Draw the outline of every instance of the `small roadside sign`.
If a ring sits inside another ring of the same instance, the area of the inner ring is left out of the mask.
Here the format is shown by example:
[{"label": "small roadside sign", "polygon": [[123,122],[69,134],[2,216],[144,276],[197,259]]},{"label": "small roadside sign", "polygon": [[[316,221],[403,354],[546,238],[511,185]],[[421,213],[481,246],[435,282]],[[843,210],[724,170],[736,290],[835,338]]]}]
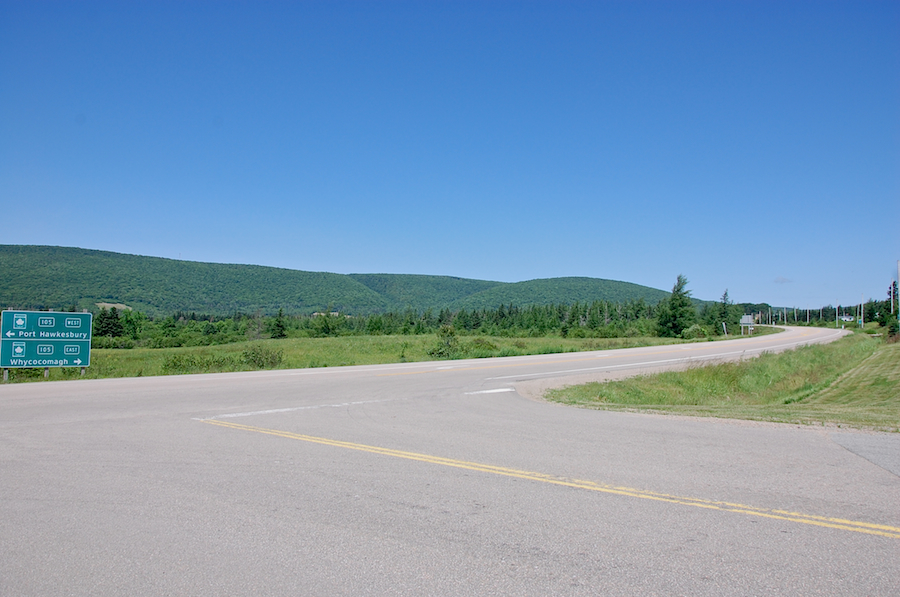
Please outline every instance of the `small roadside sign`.
[{"label": "small roadside sign", "polygon": [[0,368],[33,367],[43,368],[52,367],[86,367],[90,365],[90,353],[92,318],[91,313],[80,313],[9,310],[0,313]]},{"label": "small roadside sign", "polygon": [[741,330],[741,334],[743,337],[745,327],[748,328],[750,334],[752,335],[754,328],[755,317],[752,315],[748,315],[744,314],[746,315],[742,315],[740,322]]}]

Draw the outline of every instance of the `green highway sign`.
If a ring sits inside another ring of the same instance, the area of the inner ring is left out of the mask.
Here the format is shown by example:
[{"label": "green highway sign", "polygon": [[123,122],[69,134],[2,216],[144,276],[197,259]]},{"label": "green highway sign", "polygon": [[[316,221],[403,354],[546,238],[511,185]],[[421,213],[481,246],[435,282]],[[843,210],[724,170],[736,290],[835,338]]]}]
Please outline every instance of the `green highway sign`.
[{"label": "green highway sign", "polygon": [[3,311],[0,329],[0,368],[29,367],[86,367],[90,365],[90,353],[92,322],[92,315],[88,313],[78,313],[35,311],[23,311]]}]

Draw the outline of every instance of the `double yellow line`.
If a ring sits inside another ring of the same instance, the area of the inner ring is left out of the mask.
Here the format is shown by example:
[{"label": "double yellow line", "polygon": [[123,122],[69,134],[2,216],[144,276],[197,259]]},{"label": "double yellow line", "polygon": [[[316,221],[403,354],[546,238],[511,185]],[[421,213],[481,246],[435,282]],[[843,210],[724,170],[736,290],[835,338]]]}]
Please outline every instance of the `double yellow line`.
[{"label": "double yellow line", "polygon": [[760,508],[742,504],[672,495],[604,484],[591,481],[565,478],[546,474],[393,449],[299,434],[273,429],[269,429],[213,419],[205,419],[205,423],[233,429],[252,432],[398,458],[510,477],[630,497],[653,500],[681,505],[742,514],[880,536],[900,540],[900,527],[806,514],[774,509]]}]

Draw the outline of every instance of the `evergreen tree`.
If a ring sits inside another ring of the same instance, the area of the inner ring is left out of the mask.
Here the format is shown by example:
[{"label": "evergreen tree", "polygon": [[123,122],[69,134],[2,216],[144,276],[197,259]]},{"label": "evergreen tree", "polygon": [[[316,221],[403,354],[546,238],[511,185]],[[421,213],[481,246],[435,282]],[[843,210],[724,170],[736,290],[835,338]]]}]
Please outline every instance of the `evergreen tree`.
[{"label": "evergreen tree", "polygon": [[723,333],[722,323],[727,324],[728,330],[733,330],[739,325],[740,317],[743,311],[741,307],[733,304],[729,297],[727,288],[718,303],[707,303],[701,311],[701,315],[700,319],[714,334],[719,335]]},{"label": "evergreen tree", "polygon": [[93,319],[93,330],[92,335],[95,337],[106,336],[108,328],[108,310],[102,306],[100,312]]},{"label": "evergreen tree", "polygon": [[108,310],[102,307],[99,314],[94,320],[94,336],[101,336],[118,337],[124,335],[124,327],[121,321],[116,307],[112,307]]},{"label": "evergreen tree", "polygon": [[282,339],[287,337],[285,320],[284,319],[283,308],[280,308],[276,317],[272,323],[271,328],[271,338],[276,339]]},{"label": "evergreen tree", "polygon": [[665,337],[679,337],[685,329],[694,323],[696,316],[695,309],[690,299],[690,292],[686,288],[688,281],[683,275],[679,274],[670,297],[661,303],[658,310],[657,323],[659,335]]},{"label": "evergreen tree", "polygon": [[134,340],[138,340],[140,338],[146,318],[142,312],[130,310],[125,310],[121,317],[121,321],[123,329],[123,335],[127,336]]},{"label": "evergreen tree", "polygon": [[320,313],[313,318],[312,324],[314,336],[323,337],[337,335],[344,318],[336,314],[333,316],[330,305],[328,311],[324,313]]}]

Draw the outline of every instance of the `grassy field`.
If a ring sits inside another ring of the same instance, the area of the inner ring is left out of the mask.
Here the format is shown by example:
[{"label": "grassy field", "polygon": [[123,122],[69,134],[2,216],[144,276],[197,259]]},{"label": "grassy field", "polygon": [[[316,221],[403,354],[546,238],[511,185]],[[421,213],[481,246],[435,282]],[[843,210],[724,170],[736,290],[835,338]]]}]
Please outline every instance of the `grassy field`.
[{"label": "grassy field", "polygon": [[[90,366],[84,378],[128,377],[275,369],[284,369],[378,364],[435,360],[429,352],[439,344],[438,336],[426,335],[349,336],[255,341],[204,347],[157,349],[92,349]],[[685,341],[651,337],[600,339],[552,338],[512,338],[473,336],[459,336],[452,351],[453,358],[477,358],[570,352],[658,345]],[[9,382],[42,381],[43,369],[9,369]],[[78,368],[51,368],[49,380],[82,378]]]},{"label": "grassy field", "polygon": [[900,432],[900,343],[888,344],[864,334],[854,334],[830,344],[803,347],[780,354],[766,354],[752,360],[693,368],[683,372],[669,372],[606,383],[593,383],[553,390],[546,395],[549,400],[587,408],[666,412],[674,414],[865,428]]}]

